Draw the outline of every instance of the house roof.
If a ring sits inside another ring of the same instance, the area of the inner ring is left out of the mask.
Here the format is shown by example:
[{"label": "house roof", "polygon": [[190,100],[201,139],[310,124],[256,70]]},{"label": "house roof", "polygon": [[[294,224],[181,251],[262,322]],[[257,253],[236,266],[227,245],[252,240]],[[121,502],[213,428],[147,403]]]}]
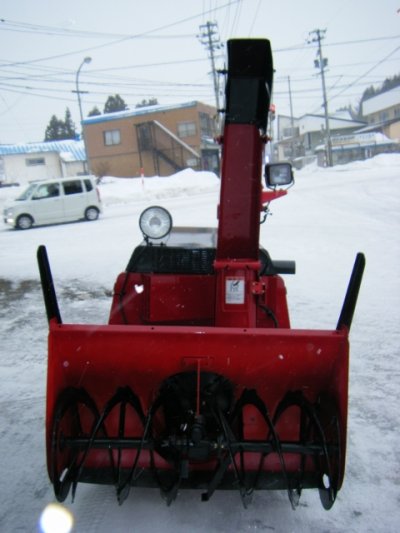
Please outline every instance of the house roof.
[{"label": "house roof", "polygon": [[165,105],[154,105],[137,108],[130,108],[125,110],[112,113],[107,113],[85,118],[82,123],[85,125],[104,122],[145,115],[161,112],[171,111],[172,110],[188,108],[197,106],[199,102],[197,101],[191,101],[186,103]]},{"label": "house roof", "polygon": [[0,156],[8,155],[29,154],[36,154],[49,152],[53,152],[59,153],[61,158],[65,161],[85,161],[86,157],[84,145],[84,141],[68,140],[63,140],[61,141],[52,141],[36,143],[1,144],[0,145]]},{"label": "house roof", "polygon": [[[298,119],[298,123],[300,127],[300,133],[302,134],[307,132],[318,131],[321,129],[321,125],[324,126],[325,124],[325,116],[320,114],[306,114]],[[367,124],[365,121],[350,119],[352,118],[344,118],[340,116],[329,115],[329,125],[331,130],[337,129],[350,128],[361,127]]]},{"label": "house roof", "polygon": [[379,94],[366,100],[362,104],[362,111],[364,116],[365,116],[387,109],[396,105],[400,105],[400,86],[399,86]]}]

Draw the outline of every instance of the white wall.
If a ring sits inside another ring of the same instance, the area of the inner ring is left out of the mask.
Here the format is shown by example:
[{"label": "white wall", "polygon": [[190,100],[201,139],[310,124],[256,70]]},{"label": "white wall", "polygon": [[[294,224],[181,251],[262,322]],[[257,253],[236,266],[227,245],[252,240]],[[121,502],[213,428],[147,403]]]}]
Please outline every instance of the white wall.
[{"label": "white wall", "polygon": [[[48,152],[44,153],[34,153],[24,154],[2,155],[4,166],[4,177],[7,182],[16,182],[23,184],[36,180],[53,178],[66,176],[73,176],[83,172],[83,163],[74,161],[66,163],[61,161],[58,153],[54,152]],[[45,165],[27,165],[27,159],[40,159],[44,159]]]}]

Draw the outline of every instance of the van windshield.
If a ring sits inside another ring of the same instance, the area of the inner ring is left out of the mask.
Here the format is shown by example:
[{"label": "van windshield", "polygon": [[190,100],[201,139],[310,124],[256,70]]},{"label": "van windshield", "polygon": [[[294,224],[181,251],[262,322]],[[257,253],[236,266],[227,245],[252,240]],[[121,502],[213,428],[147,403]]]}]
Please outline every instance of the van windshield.
[{"label": "van windshield", "polygon": [[22,193],[15,199],[18,201],[24,201],[28,199],[31,195],[33,191],[36,187],[38,185],[34,184],[32,184]]}]

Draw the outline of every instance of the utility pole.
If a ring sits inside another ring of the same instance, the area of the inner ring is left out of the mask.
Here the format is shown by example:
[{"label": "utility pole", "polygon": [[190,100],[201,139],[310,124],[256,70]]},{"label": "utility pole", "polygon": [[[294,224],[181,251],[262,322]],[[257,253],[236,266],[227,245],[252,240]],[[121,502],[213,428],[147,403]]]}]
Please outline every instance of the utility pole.
[{"label": "utility pole", "polygon": [[[208,51],[211,62],[212,73],[217,113],[220,112],[219,85],[218,80],[218,74],[215,65],[215,51],[221,49],[223,45],[220,42],[218,32],[218,26],[216,22],[211,22],[209,21],[205,24],[200,26],[200,33],[198,37],[200,41],[205,47]],[[219,131],[219,115],[217,114],[217,128]]]},{"label": "utility pole", "polygon": [[327,58],[324,58],[322,52],[322,47],[321,42],[325,35],[326,30],[321,30],[317,29],[310,32],[309,35],[314,35],[309,42],[317,42],[318,48],[317,55],[317,59],[315,59],[314,64],[315,68],[319,68],[322,82],[323,98],[323,103],[325,118],[325,147],[327,162],[327,166],[332,166],[332,150],[330,134],[329,121],[328,105],[326,92],[325,77],[325,69],[327,66],[328,62]]},{"label": "utility pole", "polygon": [[294,120],[293,111],[292,98],[291,87],[290,76],[288,76],[288,82],[289,98],[290,110],[291,130],[291,155],[292,163],[295,157],[295,152],[294,131]]}]

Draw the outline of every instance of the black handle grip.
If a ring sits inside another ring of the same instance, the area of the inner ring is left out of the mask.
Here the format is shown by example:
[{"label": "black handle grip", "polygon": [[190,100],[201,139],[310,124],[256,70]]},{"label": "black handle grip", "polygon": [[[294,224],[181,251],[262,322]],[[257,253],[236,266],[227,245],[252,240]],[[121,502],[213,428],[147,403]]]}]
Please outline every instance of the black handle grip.
[{"label": "black handle grip", "polygon": [[344,328],[350,329],[356,305],[360,287],[366,262],[365,257],[363,253],[358,253],[356,257],[352,273],[350,279],[340,315],[336,329],[340,330]]},{"label": "black handle grip", "polygon": [[55,291],[46,248],[44,245],[39,245],[37,252],[37,258],[43,294],[47,316],[49,323],[54,317],[58,323],[61,324],[62,322]]}]

